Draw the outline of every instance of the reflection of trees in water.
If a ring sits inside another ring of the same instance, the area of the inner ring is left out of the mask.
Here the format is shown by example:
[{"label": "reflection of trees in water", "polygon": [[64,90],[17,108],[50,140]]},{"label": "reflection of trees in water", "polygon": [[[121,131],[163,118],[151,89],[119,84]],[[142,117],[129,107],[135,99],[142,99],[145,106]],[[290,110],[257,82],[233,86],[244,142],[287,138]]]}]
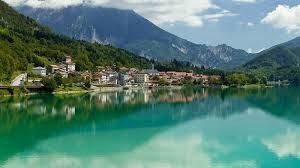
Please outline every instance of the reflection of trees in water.
[{"label": "reflection of trees in water", "polygon": [[279,88],[275,88],[255,89],[227,89],[222,91],[221,93],[217,91],[211,91],[209,95],[215,94],[215,95],[219,94],[223,100],[231,98],[240,99],[245,101],[256,107],[261,109],[268,113],[276,116],[282,119],[286,119],[295,123],[300,123],[300,88],[294,87],[283,87]]}]

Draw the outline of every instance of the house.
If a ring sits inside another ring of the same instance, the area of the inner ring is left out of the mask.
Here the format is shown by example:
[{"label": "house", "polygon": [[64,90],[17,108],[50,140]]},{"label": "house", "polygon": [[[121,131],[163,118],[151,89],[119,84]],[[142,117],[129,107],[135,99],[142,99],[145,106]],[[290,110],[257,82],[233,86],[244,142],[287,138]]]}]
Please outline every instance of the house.
[{"label": "house", "polygon": [[116,76],[112,76],[114,77],[110,77],[109,80],[108,84],[114,85],[118,85],[118,77]]},{"label": "house", "polygon": [[117,72],[108,70],[103,70],[101,71],[100,71],[93,73],[92,78],[93,76],[93,82],[96,84],[110,84],[117,85],[118,83],[119,74]]},{"label": "house", "polygon": [[135,82],[139,84],[144,84],[148,82],[149,80],[149,75],[144,73],[138,73],[140,74],[136,74],[135,77]]},{"label": "house", "polygon": [[150,69],[146,69],[148,70],[143,70],[142,73],[147,74],[150,76],[159,76],[159,71],[158,70]]},{"label": "house", "polygon": [[126,73],[119,73],[118,82],[118,84],[122,86],[126,86],[126,85],[130,84],[130,76]]},{"label": "house", "polygon": [[155,69],[154,70],[154,65],[152,65],[152,69],[146,69],[142,71],[142,73],[147,74],[151,77],[155,76],[159,76],[159,71]]},{"label": "house", "polygon": [[67,55],[66,57],[65,55],[65,64],[72,64],[72,57]]},{"label": "house", "polygon": [[22,74],[17,77],[12,81],[11,86],[24,86],[25,82],[27,81],[28,77],[27,73],[23,73],[25,74]]},{"label": "house", "polygon": [[101,84],[102,73],[100,72],[96,72],[92,74],[92,79],[95,84]]},{"label": "house", "polygon": [[36,67],[32,69],[32,71],[35,75],[46,76],[47,74],[46,68],[42,67]]},{"label": "house", "polygon": [[203,82],[208,82],[208,81],[210,77],[207,75],[200,75],[200,79],[201,78]]},{"label": "house", "polygon": [[102,76],[101,74],[100,83],[105,84],[109,83],[109,76],[105,74],[103,74]]},{"label": "house", "polygon": [[81,72],[80,74],[84,79],[85,80],[89,79],[90,81],[92,78],[92,73],[88,71],[84,71],[86,72]]},{"label": "house", "polygon": [[67,78],[68,76],[68,74],[65,68],[64,67],[60,67],[55,73],[57,73],[61,74],[63,78]]},{"label": "house", "polygon": [[70,73],[72,73],[76,72],[76,67],[75,63],[72,62],[72,58],[71,56],[67,56],[66,55],[65,60],[62,64],[58,65],[50,65],[48,68],[48,73],[55,74],[53,73],[58,73],[62,75],[64,77],[68,77],[69,72]]},{"label": "house", "polygon": [[70,56],[66,56],[65,59],[66,70],[69,74],[70,73],[77,71],[76,70],[75,71],[76,67],[75,63],[72,62],[72,57]]},{"label": "house", "polygon": [[104,74],[97,74],[93,76],[93,80],[94,84],[98,85],[101,84],[107,84],[109,81],[106,75]]},{"label": "house", "polygon": [[51,65],[47,68],[48,72],[48,73],[53,74],[57,72],[59,70],[59,66],[55,65]]}]

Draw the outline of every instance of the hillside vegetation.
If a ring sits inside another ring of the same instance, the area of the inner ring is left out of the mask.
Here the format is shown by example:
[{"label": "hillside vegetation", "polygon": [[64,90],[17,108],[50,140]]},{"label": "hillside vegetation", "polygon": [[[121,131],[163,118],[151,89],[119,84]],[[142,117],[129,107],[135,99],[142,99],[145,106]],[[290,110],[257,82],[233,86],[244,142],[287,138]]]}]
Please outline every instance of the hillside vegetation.
[{"label": "hillside vegetation", "polygon": [[54,34],[48,28],[41,26],[33,20],[18,13],[4,2],[0,0],[0,81],[7,81],[11,80],[13,73],[19,71],[26,71],[29,67],[36,66],[46,66],[52,63],[56,63],[61,62],[66,54],[72,55],[77,65],[77,70],[93,70],[96,66],[111,65],[142,68],[150,66],[151,62],[144,58],[139,57],[124,50],[115,48],[114,47],[88,43],[83,41],[77,41],[67,37]]},{"label": "hillside vegetation", "polygon": [[273,47],[258,54],[256,58],[244,65],[242,69],[253,73],[258,76],[266,76],[270,80],[289,80],[294,83],[298,83],[299,85],[300,75],[300,37],[290,41]]}]

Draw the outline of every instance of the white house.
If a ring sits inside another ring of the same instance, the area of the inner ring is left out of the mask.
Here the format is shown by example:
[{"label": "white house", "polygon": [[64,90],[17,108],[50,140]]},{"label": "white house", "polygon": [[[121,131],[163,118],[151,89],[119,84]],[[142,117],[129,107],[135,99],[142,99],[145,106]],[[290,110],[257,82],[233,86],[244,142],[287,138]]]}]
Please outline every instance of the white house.
[{"label": "white house", "polygon": [[153,64],[151,69],[146,69],[141,72],[147,74],[152,77],[155,76],[159,76],[159,71],[155,69],[154,70],[154,66]]},{"label": "white house", "polygon": [[46,68],[42,67],[36,67],[32,69],[32,72],[37,75],[46,76]]},{"label": "white house", "polygon": [[65,60],[66,70],[68,73],[75,72],[76,66],[74,65],[76,64],[72,62],[72,57],[70,56],[66,56]]},{"label": "white house", "polygon": [[141,74],[137,74],[135,77],[135,82],[140,84],[144,84],[148,82],[149,80],[149,75],[144,73],[139,73]]}]

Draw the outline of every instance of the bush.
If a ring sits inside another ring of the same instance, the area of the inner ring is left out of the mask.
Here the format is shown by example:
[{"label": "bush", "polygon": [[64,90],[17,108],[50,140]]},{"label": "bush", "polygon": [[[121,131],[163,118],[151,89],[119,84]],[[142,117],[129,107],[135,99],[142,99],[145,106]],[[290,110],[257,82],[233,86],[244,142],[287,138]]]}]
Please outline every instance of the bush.
[{"label": "bush", "polygon": [[85,80],[84,87],[87,89],[91,88],[91,82],[89,78]]},{"label": "bush", "polygon": [[226,83],[227,83],[232,86],[235,85],[246,85],[249,81],[249,77],[248,77],[244,74],[235,73],[231,74],[225,77]]},{"label": "bush", "polygon": [[24,95],[29,93],[29,91],[24,87],[20,87],[22,88],[13,88],[12,90],[12,94],[15,96],[19,96]]},{"label": "bush", "polygon": [[44,88],[47,90],[45,91],[53,92],[56,88],[57,90],[58,86],[56,82],[53,77],[46,77],[41,80],[43,81],[41,81],[44,86]]},{"label": "bush", "polygon": [[300,73],[296,73],[298,74],[295,74],[294,79],[293,77],[292,83],[297,86],[300,86]]},{"label": "bush", "polygon": [[0,90],[0,97],[3,96],[11,95],[9,94],[11,93],[7,90]]},{"label": "bush", "polygon": [[170,84],[164,79],[162,78],[158,80],[158,84],[161,86],[168,86]]},{"label": "bush", "polygon": [[57,85],[60,86],[63,84],[63,76],[60,74],[58,73],[54,75],[54,80],[55,80]]}]

